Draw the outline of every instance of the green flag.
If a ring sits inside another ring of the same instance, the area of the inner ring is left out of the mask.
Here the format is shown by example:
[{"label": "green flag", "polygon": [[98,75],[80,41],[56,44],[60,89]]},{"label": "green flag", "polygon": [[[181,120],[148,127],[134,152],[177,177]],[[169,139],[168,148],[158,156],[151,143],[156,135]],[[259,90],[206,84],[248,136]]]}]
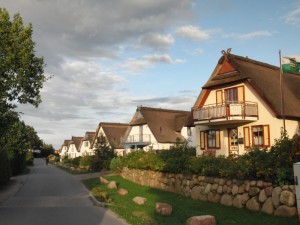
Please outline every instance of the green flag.
[{"label": "green flag", "polygon": [[299,72],[300,68],[300,56],[292,55],[294,56],[282,56],[281,59],[282,72],[285,73],[292,73]]}]

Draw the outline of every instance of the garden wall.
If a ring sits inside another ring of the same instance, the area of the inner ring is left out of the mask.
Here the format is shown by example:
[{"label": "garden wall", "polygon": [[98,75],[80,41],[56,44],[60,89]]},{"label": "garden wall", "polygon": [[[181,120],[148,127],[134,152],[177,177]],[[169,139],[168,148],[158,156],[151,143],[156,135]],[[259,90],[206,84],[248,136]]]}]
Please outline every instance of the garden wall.
[{"label": "garden wall", "polygon": [[249,180],[243,181],[192,175],[175,174],[158,172],[153,171],[123,168],[121,172],[121,176],[126,179],[138,184],[167,191],[172,192],[186,196],[196,200],[213,202],[228,206],[231,206],[239,208],[246,208],[253,211],[261,211],[268,214],[273,214],[279,216],[287,216],[289,217],[297,215],[295,189],[294,185],[275,186],[269,182]]}]

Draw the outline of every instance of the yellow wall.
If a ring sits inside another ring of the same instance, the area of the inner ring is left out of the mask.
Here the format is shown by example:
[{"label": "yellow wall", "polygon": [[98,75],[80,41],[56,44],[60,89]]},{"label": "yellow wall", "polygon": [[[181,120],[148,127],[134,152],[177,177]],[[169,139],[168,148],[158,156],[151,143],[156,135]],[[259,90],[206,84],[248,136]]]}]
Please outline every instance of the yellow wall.
[{"label": "yellow wall", "polygon": [[[228,133],[227,129],[229,128],[238,127],[239,138],[244,137],[243,131],[243,127],[247,126],[251,128],[251,126],[260,125],[269,125],[270,131],[270,145],[274,145],[274,139],[280,138],[281,130],[283,126],[283,122],[281,119],[277,119],[272,111],[263,101],[252,89],[247,83],[240,84],[226,87],[226,88],[230,88],[239,86],[243,85],[245,94],[245,101],[255,102],[258,103],[258,113],[259,117],[257,121],[252,122],[245,124],[229,124],[211,127],[199,125],[196,125],[196,138],[197,156],[202,154],[200,147],[200,130],[216,129],[220,129],[221,146],[221,150],[216,150],[216,155],[228,155]],[[298,121],[286,120],[286,127],[287,133],[291,139],[296,132],[297,132],[298,128]],[[216,104],[216,90],[212,90],[209,95],[204,105],[212,104]],[[245,153],[244,145],[242,143],[239,147],[239,153],[241,154]],[[250,142],[252,142],[251,131],[250,129]]]}]

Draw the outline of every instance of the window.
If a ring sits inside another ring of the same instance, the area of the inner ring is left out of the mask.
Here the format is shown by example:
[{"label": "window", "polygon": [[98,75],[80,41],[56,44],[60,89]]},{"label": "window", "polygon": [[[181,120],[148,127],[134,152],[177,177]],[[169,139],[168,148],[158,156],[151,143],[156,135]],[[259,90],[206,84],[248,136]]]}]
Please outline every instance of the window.
[{"label": "window", "polygon": [[206,147],[209,149],[219,149],[220,147],[220,131],[218,130],[210,130],[206,131],[200,131],[200,147],[203,151]]},{"label": "window", "polygon": [[192,135],[191,127],[187,127],[187,135],[190,136]]},{"label": "window", "polygon": [[252,126],[252,142],[254,147],[268,147],[270,146],[269,129],[269,125],[261,125],[257,126]]},{"label": "window", "polygon": [[237,88],[229,88],[231,89],[227,89],[226,88],[225,93],[226,102],[237,102],[238,100],[238,93]]},{"label": "window", "polygon": [[255,126],[257,127],[252,127],[253,141],[253,145],[256,146],[263,146],[263,130],[262,126]]},{"label": "window", "polygon": [[84,143],[84,147],[88,147],[88,141],[85,141]]},{"label": "window", "polygon": [[238,86],[240,87],[228,88],[230,89],[225,89],[225,101],[231,103],[243,102],[245,101],[244,96],[244,86]]}]

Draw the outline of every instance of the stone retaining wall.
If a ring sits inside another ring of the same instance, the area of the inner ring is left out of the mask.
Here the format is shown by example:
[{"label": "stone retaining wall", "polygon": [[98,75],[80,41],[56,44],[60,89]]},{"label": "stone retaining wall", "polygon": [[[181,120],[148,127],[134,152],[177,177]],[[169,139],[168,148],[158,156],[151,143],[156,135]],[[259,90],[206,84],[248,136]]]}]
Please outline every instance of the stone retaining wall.
[{"label": "stone retaining wall", "polygon": [[249,180],[243,181],[209,177],[192,175],[175,174],[133,169],[123,168],[121,175],[125,179],[130,180],[138,184],[180,194],[196,200],[204,201],[208,201],[238,208],[246,208],[253,211],[261,211],[269,214],[273,214],[279,216],[289,216],[289,217],[297,215],[295,189],[294,185],[275,186],[269,182]]}]

